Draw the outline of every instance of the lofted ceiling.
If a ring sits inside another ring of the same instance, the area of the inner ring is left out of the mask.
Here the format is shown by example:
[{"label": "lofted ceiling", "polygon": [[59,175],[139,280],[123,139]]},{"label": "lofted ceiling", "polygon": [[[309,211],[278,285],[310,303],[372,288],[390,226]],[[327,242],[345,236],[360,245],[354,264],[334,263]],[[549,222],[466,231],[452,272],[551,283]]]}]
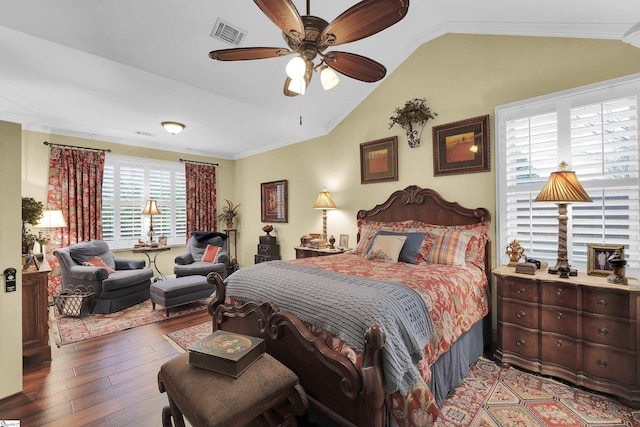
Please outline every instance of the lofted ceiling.
[{"label": "lofted ceiling", "polygon": [[[22,123],[23,129],[230,159],[235,159],[327,134],[380,83],[365,83],[341,76],[340,84],[331,91],[324,91],[316,74],[305,95],[292,98],[283,96],[284,68],[290,57],[222,63],[208,58],[209,51],[233,47],[209,36],[218,17],[248,32],[240,47],[287,47],[280,31],[251,0],[108,0],[0,0],[0,120]],[[385,65],[388,75],[420,45],[446,33],[466,33],[620,39],[640,18],[640,2],[636,0],[605,2],[598,0],[528,0],[413,0],[404,19],[390,28],[363,40],[340,46],[340,50],[364,55]],[[310,13],[330,21],[358,1],[312,0]],[[187,127],[181,134],[169,135],[159,124],[165,120],[183,122]],[[292,0],[302,16],[306,11],[306,1]]]}]

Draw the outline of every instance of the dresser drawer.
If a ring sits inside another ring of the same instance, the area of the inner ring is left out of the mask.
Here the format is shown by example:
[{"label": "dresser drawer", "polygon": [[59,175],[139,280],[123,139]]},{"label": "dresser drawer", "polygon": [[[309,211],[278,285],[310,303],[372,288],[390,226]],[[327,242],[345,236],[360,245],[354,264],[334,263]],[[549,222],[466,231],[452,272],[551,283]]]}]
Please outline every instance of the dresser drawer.
[{"label": "dresser drawer", "polygon": [[588,315],[583,315],[582,335],[583,339],[590,342],[612,346],[622,349],[632,350],[636,350],[636,340],[635,335],[636,327],[635,323],[623,320],[618,320],[614,318]]},{"label": "dresser drawer", "polygon": [[523,302],[511,300],[502,300],[502,310],[501,317],[503,321],[524,327],[533,329],[534,328],[538,328],[538,306],[534,304],[528,304]]},{"label": "dresser drawer", "polygon": [[577,349],[576,340],[568,338],[544,333],[541,338],[541,357],[543,363],[550,363],[558,365],[575,372],[578,367],[577,356]]},{"label": "dresser drawer", "polygon": [[537,330],[530,330],[507,324],[502,324],[502,350],[506,353],[510,353],[515,354],[527,359],[532,360],[538,359],[539,350],[538,341],[538,335]]},{"label": "dresser drawer", "polygon": [[560,306],[564,308],[577,309],[578,300],[576,287],[573,285],[568,286],[556,283],[541,283],[541,303],[548,305]]},{"label": "dresser drawer", "polygon": [[499,295],[505,298],[520,299],[518,300],[534,303],[538,302],[538,285],[536,281],[525,281],[508,277],[506,278],[502,278],[499,282]]},{"label": "dresser drawer", "polygon": [[614,351],[610,348],[585,344],[583,347],[583,370],[587,376],[610,380],[618,384],[623,384],[632,386],[636,385],[637,371],[637,362],[635,354]]},{"label": "dresser drawer", "polygon": [[629,317],[629,296],[625,294],[618,294],[607,291],[595,291],[585,290],[583,293],[583,310],[588,312],[627,318]]},{"label": "dresser drawer", "polygon": [[575,310],[566,309],[562,307],[550,306],[543,306],[541,309],[541,330],[566,335],[572,338],[576,338],[579,337],[578,324],[578,314]]},{"label": "dresser drawer", "polygon": [[279,245],[274,245],[258,244],[257,247],[258,255],[268,256],[272,256],[277,254],[279,251]]}]

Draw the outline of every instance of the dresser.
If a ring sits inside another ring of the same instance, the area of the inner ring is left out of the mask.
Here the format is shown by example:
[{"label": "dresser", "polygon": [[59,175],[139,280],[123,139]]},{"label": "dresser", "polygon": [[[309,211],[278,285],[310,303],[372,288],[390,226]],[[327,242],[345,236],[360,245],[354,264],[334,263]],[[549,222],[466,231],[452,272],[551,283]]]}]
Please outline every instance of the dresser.
[{"label": "dresser", "polygon": [[49,343],[48,310],[48,276],[49,270],[44,271],[22,272],[22,328],[23,356],[37,363],[47,362],[51,360],[51,349]]},{"label": "dresser", "polygon": [[265,236],[259,236],[259,242],[257,246],[257,253],[254,257],[254,263],[257,264],[263,262],[280,259],[280,248],[276,241],[276,237],[267,235]]},{"label": "dresser", "polygon": [[320,249],[304,247],[294,247],[296,254],[296,259],[312,257],[333,255],[338,254],[345,252],[345,249],[338,249],[322,248]]},{"label": "dresser", "polygon": [[517,274],[514,267],[501,266],[492,272],[496,278],[497,298],[497,343],[496,358],[506,365],[515,365],[531,371],[560,378],[577,385],[614,395],[627,405],[636,408],[640,407],[640,362],[638,346],[640,335],[640,282],[630,278],[628,286],[609,284],[605,277],[591,276],[581,273],[566,280],[539,270],[535,275]]}]

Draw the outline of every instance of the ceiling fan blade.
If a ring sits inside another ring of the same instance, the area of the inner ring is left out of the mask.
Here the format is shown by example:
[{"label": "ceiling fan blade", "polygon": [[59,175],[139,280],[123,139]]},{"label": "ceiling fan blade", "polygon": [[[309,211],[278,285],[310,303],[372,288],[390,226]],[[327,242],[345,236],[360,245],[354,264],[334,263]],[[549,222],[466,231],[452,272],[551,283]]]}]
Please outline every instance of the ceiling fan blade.
[{"label": "ceiling fan blade", "polygon": [[300,41],[304,38],[305,34],[304,24],[303,23],[301,17],[291,0],[253,0],[266,16],[270,18],[273,23],[292,39]]},{"label": "ceiling fan blade", "polygon": [[352,42],[372,35],[379,32],[403,19],[408,10],[409,4],[409,0],[363,0],[344,12],[336,18],[323,30],[318,39],[317,45],[320,50],[327,47]]},{"label": "ceiling fan blade", "polygon": [[371,83],[382,79],[386,74],[386,68],[381,64],[373,60],[363,56],[351,53],[343,52],[328,52],[324,57],[324,62],[333,69],[349,77],[362,81]]},{"label": "ceiling fan blade", "polygon": [[[313,67],[314,65],[312,61],[306,61],[306,68],[304,77],[305,83],[305,91],[308,90],[313,74]],[[284,90],[284,95],[291,97],[297,96],[302,94],[289,89],[289,86],[292,80],[289,76],[285,79]]]},{"label": "ceiling fan blade", "polygon": [[249,60],[262,59],[285,56],[293,52],[285,48],[261,47],[250,47],[246,48],[234,48],[211,51],[208,56],[212,59],[223,61],[228,61]]}]

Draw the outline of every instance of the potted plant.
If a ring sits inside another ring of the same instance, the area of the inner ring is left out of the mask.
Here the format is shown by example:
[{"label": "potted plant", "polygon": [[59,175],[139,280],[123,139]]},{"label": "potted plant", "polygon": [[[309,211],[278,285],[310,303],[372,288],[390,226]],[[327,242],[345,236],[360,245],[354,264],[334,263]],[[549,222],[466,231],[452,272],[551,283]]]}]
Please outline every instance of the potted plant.
[{"label": "potted plant", "polygon": [[22,197],[22,254],[29,254],[33,249],[34,243],[44,244],[47,240],[33,233],[27,228],[27,224],[32,225],[32,226],[37,224],[43,215],[44,207],[43,203],[36,200],[30,197]]},{"label": "potted plant", "polygon": [[398,107],[394,110],[394,114],[390,118],[389,128],[391,129],[396,123],[402,127],[406,134],[411,148],[420,146],[420,138],[422,130],[429,119],[435,119],[437,113],[431,111],[427,105],[425,98],[415,98],[406,102],[402,108]]},{"label": "potted plant", "polygon": [[227,206],[222,207],[222,212],[218,216],[218,221],[226,220],[227,229],[233,229],[233,220],[238,214],[237,210],[240,204],[236,205],[229,200],[225,199]]}]

